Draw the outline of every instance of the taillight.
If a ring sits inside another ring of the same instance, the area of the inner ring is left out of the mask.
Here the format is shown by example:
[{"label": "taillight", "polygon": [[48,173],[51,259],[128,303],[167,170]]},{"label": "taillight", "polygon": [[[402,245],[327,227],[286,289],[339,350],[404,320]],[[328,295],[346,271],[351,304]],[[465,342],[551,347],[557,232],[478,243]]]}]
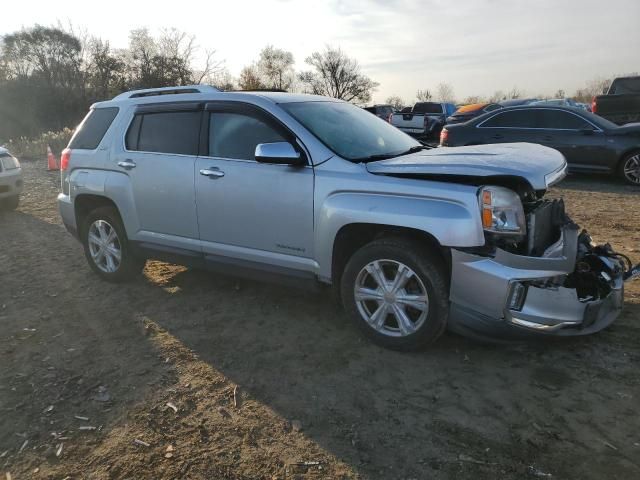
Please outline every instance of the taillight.
[{"label": "taillight", "polygon": [[62,171],[64,171],[68,169],[68,167],[71,155],[71,149],[67,148],[66,148],[61,152],[60,169]]},{"label": "taillight", "polygon": [[597,107],[596,97],[594,96],[592,99],[591,105],[591,109],[592,113],[596,113]]},{"label": "taillight", "polygon": [[445,128],[443,128],[440,134],[440,145],[444,145],[447,143],[448,139],[449,131]]}]

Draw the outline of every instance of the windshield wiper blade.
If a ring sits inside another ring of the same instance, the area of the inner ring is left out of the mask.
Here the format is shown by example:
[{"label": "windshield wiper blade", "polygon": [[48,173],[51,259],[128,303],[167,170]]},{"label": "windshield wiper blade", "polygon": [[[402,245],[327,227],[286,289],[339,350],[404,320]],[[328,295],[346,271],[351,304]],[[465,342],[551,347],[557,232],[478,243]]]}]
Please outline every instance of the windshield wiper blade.
[{"label": "windshield wiper blade", "polygon": [[429,149],[433,148],[433,147],[426,145],[418,145],[410,148],[404,152],[403,152],[396,156],[400,156],[415,153],[422,150]]},{"label": "windshield wiper blade", "polygon": [[426,145],[416,145],[403,152],[397,153],[377,154],[364,157],[356,159],[356,161],[363,162],[376,161],[380,160],[384,160],[397,157],[414,153],[426,149],[430,149],[434,147]]}]

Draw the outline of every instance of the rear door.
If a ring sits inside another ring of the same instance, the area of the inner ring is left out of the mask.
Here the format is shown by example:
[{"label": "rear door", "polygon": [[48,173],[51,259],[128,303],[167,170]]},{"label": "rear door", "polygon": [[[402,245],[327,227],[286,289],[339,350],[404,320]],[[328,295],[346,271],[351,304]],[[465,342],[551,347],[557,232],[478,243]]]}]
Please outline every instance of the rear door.
[{"label": "rear door", "polygon": [[[313,202],[314,172],[311,166],[294,166],[260,163],[255,160],[255,147],[259,143],[289,142],[305,154],[297,140],[285,127],[269,114],[253,106],[237,102],[221,102],[208,105],[205,114],[203,136],[206,140],[205,154],[196,161],[195,176],[198,219],[202,249],[207,260],[214,264],[222,261],[251,269],[265,269],[288,273],[313,270]],[[214,170],[217,175],[206,175]]]},{"label": "rear door", "polygon": [[610,165],[615,164],[615,150],[608,147],[606,137],[603,131],[581,116],[570,111],[558,109],[537,109],[538,117],[538,124],[540,136],[539,143],[556,149],[562,152],[572,168],[578,170],[600,169],[608,170]]},{"label": "rear door", "polygon": [[195,201],[194,170],[199,146],[200,125],[202,113],[201,105],[193,103],[179,103],[137,107],[127,131],[123,149],[115,155],[116,168],[129,177],[132,187],[133,197],[138,223],[138,229],[135,235],[136,240],[155,244],[159,244],[198,251],[198,231]]},{"label": "rear door", "polygon": [[538,143],[538,133],[536,129],[536,120],[535,113],[530,109],[520,109],[514,110],[502,111],[498,113],[477,125],[477,131],[482,143],[506,143],[521,142]]}]

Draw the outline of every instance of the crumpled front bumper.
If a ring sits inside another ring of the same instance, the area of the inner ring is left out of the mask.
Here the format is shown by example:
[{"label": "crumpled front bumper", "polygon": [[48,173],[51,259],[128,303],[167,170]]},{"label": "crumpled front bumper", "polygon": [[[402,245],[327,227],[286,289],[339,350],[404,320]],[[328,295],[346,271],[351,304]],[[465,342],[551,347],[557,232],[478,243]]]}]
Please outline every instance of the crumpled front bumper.
[{"label": "crumpled front bumper", "polygon": [[[611,278],[611,290],[606,297],[592,300],[579,299],[576,289],[558,285],[550,280],[565,276],[575,271],[578,249],[578,228],[573,224],[563,226],[561,239],[547,257],[535,257],[516,255],[497,248],[495,256],[489,257],[458,250],[452,250],[451,302],[449,328],[456,332],[476,337],[507,338],[523,338],[542,335],[573,336],[589,334],[607,327],[618,317],[623,305],[624,287],[623,272]],[[509,307],[514,284],[522,282],[528,283],[525,300],[515,310]]]}]

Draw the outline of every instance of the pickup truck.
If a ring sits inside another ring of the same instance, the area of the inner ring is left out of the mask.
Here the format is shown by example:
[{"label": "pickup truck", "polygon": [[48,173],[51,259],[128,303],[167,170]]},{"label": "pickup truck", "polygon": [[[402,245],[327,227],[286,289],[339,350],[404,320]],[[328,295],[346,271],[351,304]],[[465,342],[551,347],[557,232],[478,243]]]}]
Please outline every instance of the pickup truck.
[{"label": "pickup truck", "polygon": [[444,125],[447,117],[454,113],[456,109],[455,105],[447,103],[425,102],[417,102],[410,112],[395,113],[391,116],[390,123],[394,126],[406,133],[420,139],[426,139],[438,136]]},{"label": "pickup truck", "polygon": [[605,118],[619,125],[636,122],[640,122],[640,76],[616,78],[611,84],[606,94],[595,96],[592,101],[591,108],[592,112]]},{"label": "pickup truck", "polygon": [[120,282],[139,276],[147,258],[160,259],[232,275],[248,275],[271,281],[278,279],[305,290],[330,285],[349,316],[366,336],[383,346],[401,350],[416,349],[436,340],[446,328],[476,336],[580,336],[601,330],[615,320],[623,306],[623,282],[637,273],[607,245],[597,246],[566,216],[562,201],[543,198],[547,190],[565,176],[567,165],[561,152],[531,143],[448,148],[429,148],[357,106],[327,97],[270,92],[224,92],[200,85],[128,92],[93,106],[62,154],[59,208],[64,226],[81,241],[89,267],[105,281]]}]

